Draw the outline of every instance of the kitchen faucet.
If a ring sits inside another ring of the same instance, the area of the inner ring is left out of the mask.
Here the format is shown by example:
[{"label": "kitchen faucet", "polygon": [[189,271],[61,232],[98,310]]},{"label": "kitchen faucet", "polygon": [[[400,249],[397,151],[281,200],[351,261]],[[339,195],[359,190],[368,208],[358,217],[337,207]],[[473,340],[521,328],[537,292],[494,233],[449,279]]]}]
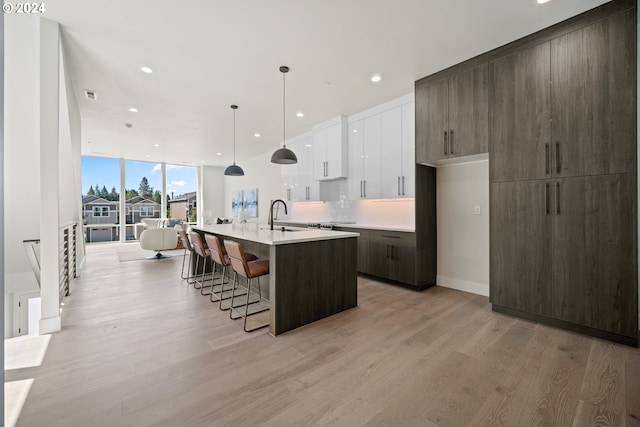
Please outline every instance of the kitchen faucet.
[{"label": "kitchen faucet", "polygon": [[282,200],[281,199],[277,199],[271,202],[271,204],[269,214],[269,218],[270,230],[273,230],[273,223],[274,219],[273,210],[274,206],[279,202],[283,204],[284,206],[285,214],[287,214],[287,207],[286,203]]}]

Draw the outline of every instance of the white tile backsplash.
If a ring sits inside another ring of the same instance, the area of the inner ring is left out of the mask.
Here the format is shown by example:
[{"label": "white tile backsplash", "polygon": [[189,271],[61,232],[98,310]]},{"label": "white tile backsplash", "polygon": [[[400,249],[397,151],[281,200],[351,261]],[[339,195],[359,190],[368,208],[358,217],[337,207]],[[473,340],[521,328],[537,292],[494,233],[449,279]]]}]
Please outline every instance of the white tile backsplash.
[{"label": "white tile backsplash", "polygon": [[402,199],[343,200],[322,202],[292,202],[288,217],[289,220],[299,222],[327,222],[350,223],[380,227],[415,229],[415,200],[412,198]]}]

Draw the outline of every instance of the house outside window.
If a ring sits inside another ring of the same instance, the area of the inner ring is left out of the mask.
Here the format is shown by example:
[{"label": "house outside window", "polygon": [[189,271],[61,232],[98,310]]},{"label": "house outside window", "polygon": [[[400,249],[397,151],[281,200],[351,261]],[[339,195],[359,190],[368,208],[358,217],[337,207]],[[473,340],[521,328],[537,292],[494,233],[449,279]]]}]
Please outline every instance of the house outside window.
[{"label": "house outside window", "polygon": [[108,217],[110,213],[109,211],[109,207],[105,206],[94,206],[93,209],[93,217]]},{"label": "house outside window", "polygon": [[140,216],[143,217],[153,217],[154,215],[154,210],[153,206],[144,206],[140,207]]}]

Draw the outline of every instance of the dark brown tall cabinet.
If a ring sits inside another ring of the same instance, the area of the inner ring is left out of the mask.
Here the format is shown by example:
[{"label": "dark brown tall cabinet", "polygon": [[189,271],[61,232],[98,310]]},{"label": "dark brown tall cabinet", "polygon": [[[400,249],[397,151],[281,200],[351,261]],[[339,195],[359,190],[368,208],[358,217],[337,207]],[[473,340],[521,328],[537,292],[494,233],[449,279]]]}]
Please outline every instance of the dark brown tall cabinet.
[{"label": "dark brown tall cabinet", "polygon": [[491,228],[490,235],[491,261],[490,296],[494,309],[633,345],[638,345],[638,325],[636,131],[636,2],[620,0],[489,53],[489,111]]}]

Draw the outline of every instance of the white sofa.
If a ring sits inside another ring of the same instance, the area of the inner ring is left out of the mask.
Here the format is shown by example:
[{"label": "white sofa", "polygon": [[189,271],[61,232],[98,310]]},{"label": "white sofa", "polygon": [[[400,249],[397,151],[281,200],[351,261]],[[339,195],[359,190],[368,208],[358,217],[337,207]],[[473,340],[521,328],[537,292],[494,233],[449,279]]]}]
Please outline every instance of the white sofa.
[{"label": "white sofa", "polygon": [[155,255],[147,258],[150,259],[155,259],[166,258],[160,251],[176,249],[178,241],[178,234],[175,228],[148,228],[143,231],[140,236],[140,245],[142,249],[156,251]]},{"label": "white sofa", "polygon": [[155,218],[144,218],[140,220],[142,221],[141,222],[144,226],[145,230],[148,229],[161,228],[166,227],[167,219]]}]

